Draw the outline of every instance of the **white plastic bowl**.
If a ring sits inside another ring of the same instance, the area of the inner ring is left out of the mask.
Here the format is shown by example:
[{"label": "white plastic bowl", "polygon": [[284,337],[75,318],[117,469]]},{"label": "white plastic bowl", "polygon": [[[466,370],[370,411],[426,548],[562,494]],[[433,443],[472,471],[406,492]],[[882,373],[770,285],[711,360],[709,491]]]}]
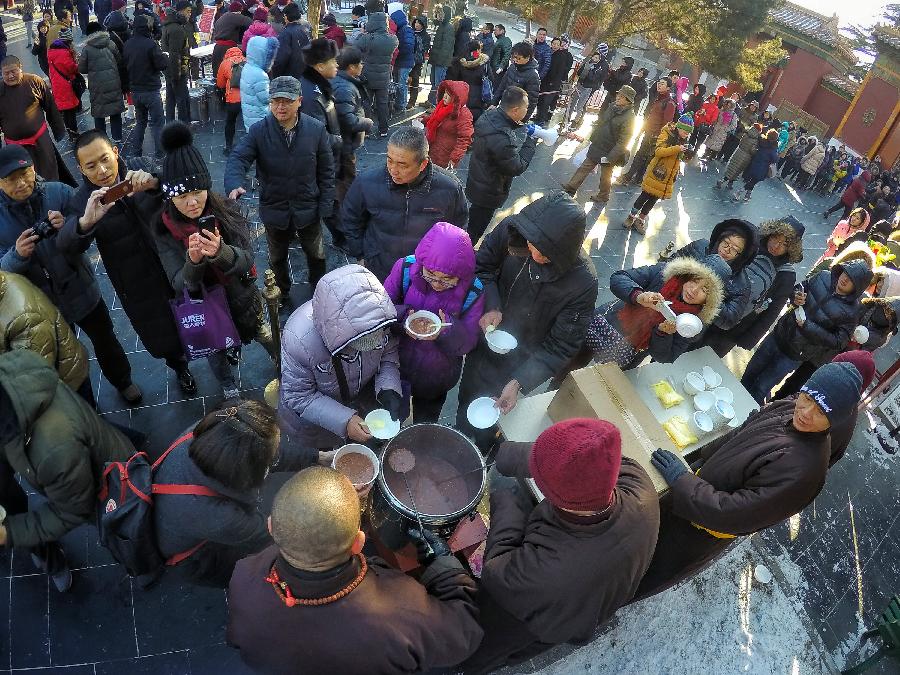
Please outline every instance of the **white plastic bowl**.
[{"label": "white plastic bowl", "polygon": [[375,481],[380,471],[380,461],[373,451],[365,445],[354,443],[341,446],[335,453],[332,462],[332,468],[337,470],[337,462],[340,457],[346,454],[355,453],[365,456],[370,462],[374,470],[372,477],[368,482],[361,484],[353,483],[355,489],[360,497],[367,495]]},{"label": "white plastic bowl", "polygon": [[[427,310],[419,310],[409,315],[405,321],[405,328],[416,337],[424,338],[431,337],[441,330],[441,322],[440,317],[436,314]],[[411,321],[421,318],[429,319],[432,324],[432,330],[427,333],[419,333],[411,329]]]},{"label": "white plastic bowl", "polygon": [[853,340],[862,345],[866,343],[869,339],[870,335],[869,331],[867,327],[863,325],[858,325],[855,329],[853,333]]},{"label": "white plastic bowl", "polygon": [[505,354],[516,348],[518,343],[516,338],[508,332],[500,330],[494,330],[485,334],[485,338],[490,349],[494,352],[500,354]]},{"label": "white plastic bowl", "polygon": [[694,408],[698,411],[707,412],[716,404],[716,398],[713,392],[705,391],[697,394],[693,397]]},{"label": "white plastic bowl", "polygon": [[486,429],[494,425],[499,419],[500,415],[500,411],[493,399],[489,397],[479,397],[472,401],[467,408],[467,419],[472,426],[479,429]]},{"label": "white plastic bowl", "polygon": [[703,366],[702,373],[706,386],[707,390],[714,390],[722,384],[722,376],[711,367],[711,366]]},{"label": "white plastic bowl", "polygon": [[376,409],[367,414],[364,420],[370,431],[375,438],[382,440],[390,439],[398,434],[401,426],[401,422],[392,420],[388,411],[384,409]]},{"label": "white plastic bowl", "polygon": [[685,393],[692,396],[705,390],[705,382],[701,374],[693,371],[690,371],[685,377],[682,383]]},{"label": "white plastic bowl", "polygon": [[707,412],[697,411],[693,413],[691,419],[693,427],[700,435],[710,433],[714,427],[713,421]]},{"label": "white plastic bowl", "polygon": [[732,405],[734,401],[734,395],[732,391],[728,388],[723,386],[719,386],[714,389],[712,393],[714,394],[717,400],[724,401]]},{"label": "white plastic bowl", "polygon": [[684,313],[677,316],[675,322],[676,330],[681,337],[692,338],[700,334],[703,328],[702,321],[696,315],[688,313]]}]

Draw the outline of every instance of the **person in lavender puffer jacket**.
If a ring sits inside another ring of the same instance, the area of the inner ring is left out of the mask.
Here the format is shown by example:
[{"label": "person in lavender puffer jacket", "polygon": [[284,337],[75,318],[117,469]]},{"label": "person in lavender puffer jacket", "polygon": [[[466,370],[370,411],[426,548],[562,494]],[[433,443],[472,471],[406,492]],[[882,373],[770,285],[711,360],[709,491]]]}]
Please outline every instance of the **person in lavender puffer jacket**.
[{"label": "person in lavender puffer jacket", "polygon": [[385,282],[385,288],[396,308],[399,321],[404,321],[408,314],[417,310],[429,310],[453,325],[442,328],[434,337],[417,338],[404,328],[400,341],[400,370],[402,378],[411,384],[414,422],[437,422],[448,391],[454,387],[460,376],[464,356],[476,347],[480,333],[479,321],[484,311],[483,285],[475,276],[475,253],[469,236],[464,230],[446,222],[437,222],[416,246],[415,255],[397,260]]},{"label": "person in lavender puffer jacket", "polygon": [[347,265],[324,275],[317,284],[312,299],[297,309],[287,321],[282,334],[282,364],[279,415],[292,452],[301,445],[309,454],[308,463],[322,460],[316,450],[329,450],[350,441],[365,442],[372,437],[363,420],[365,414],[379,407],[387,409],[394,419],[399,419],[402,402],[399,366],[398,339],[388,330],[397,320],[396,310],[384,288],[371,272],[359,265]]}]

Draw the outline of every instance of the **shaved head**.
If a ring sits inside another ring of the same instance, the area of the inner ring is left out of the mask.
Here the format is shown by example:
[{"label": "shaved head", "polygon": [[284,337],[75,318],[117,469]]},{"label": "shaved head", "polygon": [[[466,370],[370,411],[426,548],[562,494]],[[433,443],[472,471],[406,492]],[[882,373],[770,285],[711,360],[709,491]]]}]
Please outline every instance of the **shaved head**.
[{"label": "shaved head", "polygon": [[300,472],[281,487],[274,500],[271,516],[271,532],[274,540],[289,563],[300,569],[315,571],[329,569],[347,560],[359,532],[361,515],[359,498],[349,479],[343,474],[330,468],[314,466]]}]

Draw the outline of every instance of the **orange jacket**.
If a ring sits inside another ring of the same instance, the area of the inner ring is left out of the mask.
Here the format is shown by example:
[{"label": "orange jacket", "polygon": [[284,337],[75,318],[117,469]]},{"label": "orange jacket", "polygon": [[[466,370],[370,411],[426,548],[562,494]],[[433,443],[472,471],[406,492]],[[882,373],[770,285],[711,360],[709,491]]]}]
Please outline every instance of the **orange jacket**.
[{"label": "orange jacket", "polygon": [[232,69],[235,64],[244,62],[246,59],[240,48],[235,46],[227,50],[217,72],[217,88],[225,90],[225,103],[240,103],[241,99],[240,91],[239,87],[231,87],[231,81]]}]

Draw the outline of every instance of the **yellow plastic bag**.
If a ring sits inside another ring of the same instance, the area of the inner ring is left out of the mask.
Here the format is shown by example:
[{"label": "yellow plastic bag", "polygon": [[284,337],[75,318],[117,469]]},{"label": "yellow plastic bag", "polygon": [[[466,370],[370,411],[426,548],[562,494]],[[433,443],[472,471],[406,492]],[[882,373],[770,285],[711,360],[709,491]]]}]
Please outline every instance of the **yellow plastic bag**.
[{"label": "yellow plastic bag", "polygon": [[668,381],[664,380],[651,385],[651,388],[658,399],[664,408],[670,408],[679,404],[685,400],[672,386]]},{"label": "yellow plastic bag", "polygon": [[674,416],[668,420],[662,425],[667,434],[681,451],[688,446],[696,443],[698,439],[691,429],[686,420],[680,416]]}]

